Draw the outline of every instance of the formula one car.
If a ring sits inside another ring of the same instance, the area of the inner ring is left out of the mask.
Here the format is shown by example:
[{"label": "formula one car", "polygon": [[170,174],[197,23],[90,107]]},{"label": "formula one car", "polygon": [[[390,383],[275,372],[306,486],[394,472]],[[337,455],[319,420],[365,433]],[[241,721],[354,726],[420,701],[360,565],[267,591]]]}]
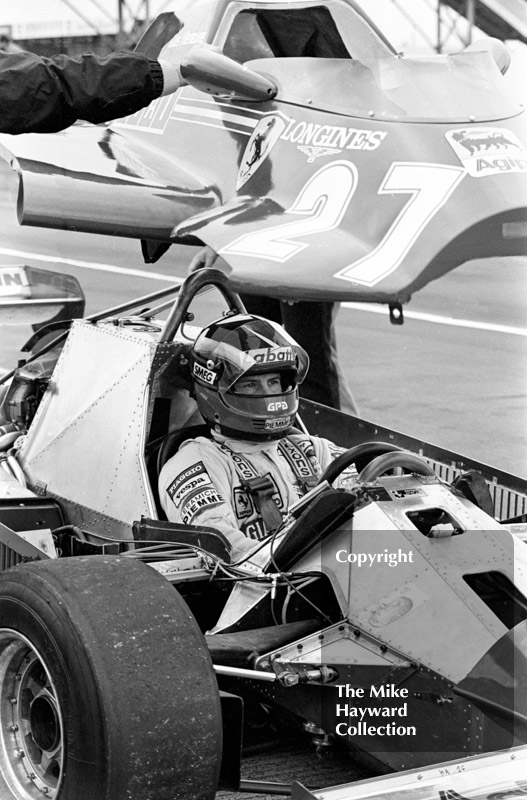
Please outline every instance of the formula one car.
[{"label": "formula one car", "polygon": [[146,54],[179,63],[188,85],[134,115],[105,127],[79,126],[60,134],[2,137],[7,161],[19,175],[18,214],[22,224],[140,238],[146,262],[155,262],[172,243],[207,244],[228,264],[235,289],[282,298],[405,303],[415,291],[468,259],[524,254],[527,217],[527,126],[525,109],[512,95],[501,73],[508,65],[504,44],[487,38],[459,54],[410,58],[397,52],[353,0],[203,0],[191,3],[176,0],[153,24],[137,47]]},{"label": "formula one car", "polygon": [[[359,754],[378,771],[405,770],[527,744],[527,547],[514,530],[521,525],[527,501],[527,482],[305,400],[298,423],[347,447],[271,536],[257,543],[246,561],[233,562],[228,541],[215,529],[175,524],[164,519],[157,494],[157,473],[182,441],[204,431],[189,386],[189,349],[197,331],[189,310],[204,287],[217,287],[231,315],[245,310],[223,272],[203,269],[186,279],[164,322],[151,304],[173,288],[73,323],[60,333],[61,320],[39,329],[28,346],[36,352],[2,381],[0,481],[0,794],[3,800],[34,800],[43,796],[66,800],[209,800],[219,788],[256,790],[249,780],[240,781],[240,742],[252,715],[264,714],[311,735],[319,748],[333,747],[354,761]],[[37,297],[26,274],[0,305],[28,311],[46,301],[55,315],[51,277]],[[332,488],[338,473],[355,463],[358,479],[348,490]],[[63,297],[79,300],[77,286],[62,285]],[[314,796],[297,783],[296,798]]]}]

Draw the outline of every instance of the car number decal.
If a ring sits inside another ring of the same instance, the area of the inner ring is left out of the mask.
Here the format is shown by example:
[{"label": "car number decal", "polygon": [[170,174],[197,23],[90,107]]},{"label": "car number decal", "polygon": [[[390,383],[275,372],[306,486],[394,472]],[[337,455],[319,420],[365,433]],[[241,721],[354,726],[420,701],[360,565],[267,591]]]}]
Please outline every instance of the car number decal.
[{"label": "car number decal", "polygon": [[[396,269],[429,222],[446,202],[466,173],[466,169],[447,165],[413,162],[393,162],[383,180],[377,194],[407,194],[408,200],[380,242],[369,254],[346,266],[335,274],[335,278],[372,287]],[[338,227],[353,199],[359,180],[357,168],[352,162],[339,160],[323,166],[305,183],[291,207],[285,213],[292,220],[243,235],[221,249],[219,254],[261,257],[283,264],[310,245],[303,237],[327,232]]]},{"label": "car number decal", "polygon": [[362,285],[373,286],[395,271],[426,226],[445,203],[466,173],[462,168],[436,164],[399,162],[392,164],[377,194],[409,194],[408,201],[394,221],[382,240],[370,254],[354,262],[341,271],[336,273],[335,277]]},{"label": "car number decal", "polygon": [[335,161],[318,170],[304,185],[293,204],[285,213],[293,216],[293,220],[279,225],[249,233],[240,237],[220,250],[220,254],[251,256],[262,256],[273,261],[284,262],[308,247],[308,243],[301,240],[301,237],[325,232],[338,227],[356,189],[358,177],[357,170],[354,164],[348,161]]}]

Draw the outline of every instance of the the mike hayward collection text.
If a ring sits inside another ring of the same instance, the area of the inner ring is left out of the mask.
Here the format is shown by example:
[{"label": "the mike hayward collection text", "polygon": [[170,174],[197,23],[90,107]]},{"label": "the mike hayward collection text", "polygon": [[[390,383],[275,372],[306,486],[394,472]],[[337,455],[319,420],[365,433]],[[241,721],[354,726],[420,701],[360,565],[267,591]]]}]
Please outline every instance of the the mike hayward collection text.
[{"label": "the mike hayward collection text", "polygon": [[[365,687],[357,687],[350,684],[339,684],[335,687],[338,691],[338,697],[344,701],[336,704],[336,718],[335,733],[339,736],[415,736],[417,732],[415,726],[398,724],[392,721],[379,725],[378,718],[408,717],[408,688],[397,688],[394,684],[370,685],[368,693]],[[368,705],[358,705],[353,701],[357,700],[362,701],[370,701]],[[338,721],[345,717],[348,721]],[[387,704],[382,704],[383,699]]]}]

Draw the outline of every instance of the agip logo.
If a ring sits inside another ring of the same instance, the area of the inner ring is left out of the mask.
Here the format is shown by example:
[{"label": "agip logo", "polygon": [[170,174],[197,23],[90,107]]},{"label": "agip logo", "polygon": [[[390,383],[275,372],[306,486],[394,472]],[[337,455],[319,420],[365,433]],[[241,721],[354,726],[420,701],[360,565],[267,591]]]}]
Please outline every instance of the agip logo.
[{"label": "agip logo", "polygon": [[474,177],[482,177],[509,172],[527,172],[527,152],[524,146],[517,136],[510,130],[503,128],[479,127],[461,128],[446,132],[446,138],[461,162],[465,167],[470,175]]},{"label": "agip logo", "polygon": [[277,112],[263,116],[254,129],[243,154],[236,185],[237,192],[250,179],[265,160],[281,136],[287,125],[287,119]]}]

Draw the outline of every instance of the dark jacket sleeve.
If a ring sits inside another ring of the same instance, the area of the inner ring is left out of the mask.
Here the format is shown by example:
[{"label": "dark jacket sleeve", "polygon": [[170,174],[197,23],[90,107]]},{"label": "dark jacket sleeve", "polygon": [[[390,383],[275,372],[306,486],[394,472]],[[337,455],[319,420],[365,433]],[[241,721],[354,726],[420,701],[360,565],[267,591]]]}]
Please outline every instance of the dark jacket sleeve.
[{"label": "dark jacket sleeve", "polygon": [[5,133],[52,132],[64,129],[79,119],[99,123],[131,114],[144,107],[161,94],[163,87],[163,74],[160,64],[139,53],[115,53],[104,57],[88,54],[71,57],[60,55],[50,58],[44,58],[32,53],[24,52],[13,54],[0,54],[0,131]]}]

